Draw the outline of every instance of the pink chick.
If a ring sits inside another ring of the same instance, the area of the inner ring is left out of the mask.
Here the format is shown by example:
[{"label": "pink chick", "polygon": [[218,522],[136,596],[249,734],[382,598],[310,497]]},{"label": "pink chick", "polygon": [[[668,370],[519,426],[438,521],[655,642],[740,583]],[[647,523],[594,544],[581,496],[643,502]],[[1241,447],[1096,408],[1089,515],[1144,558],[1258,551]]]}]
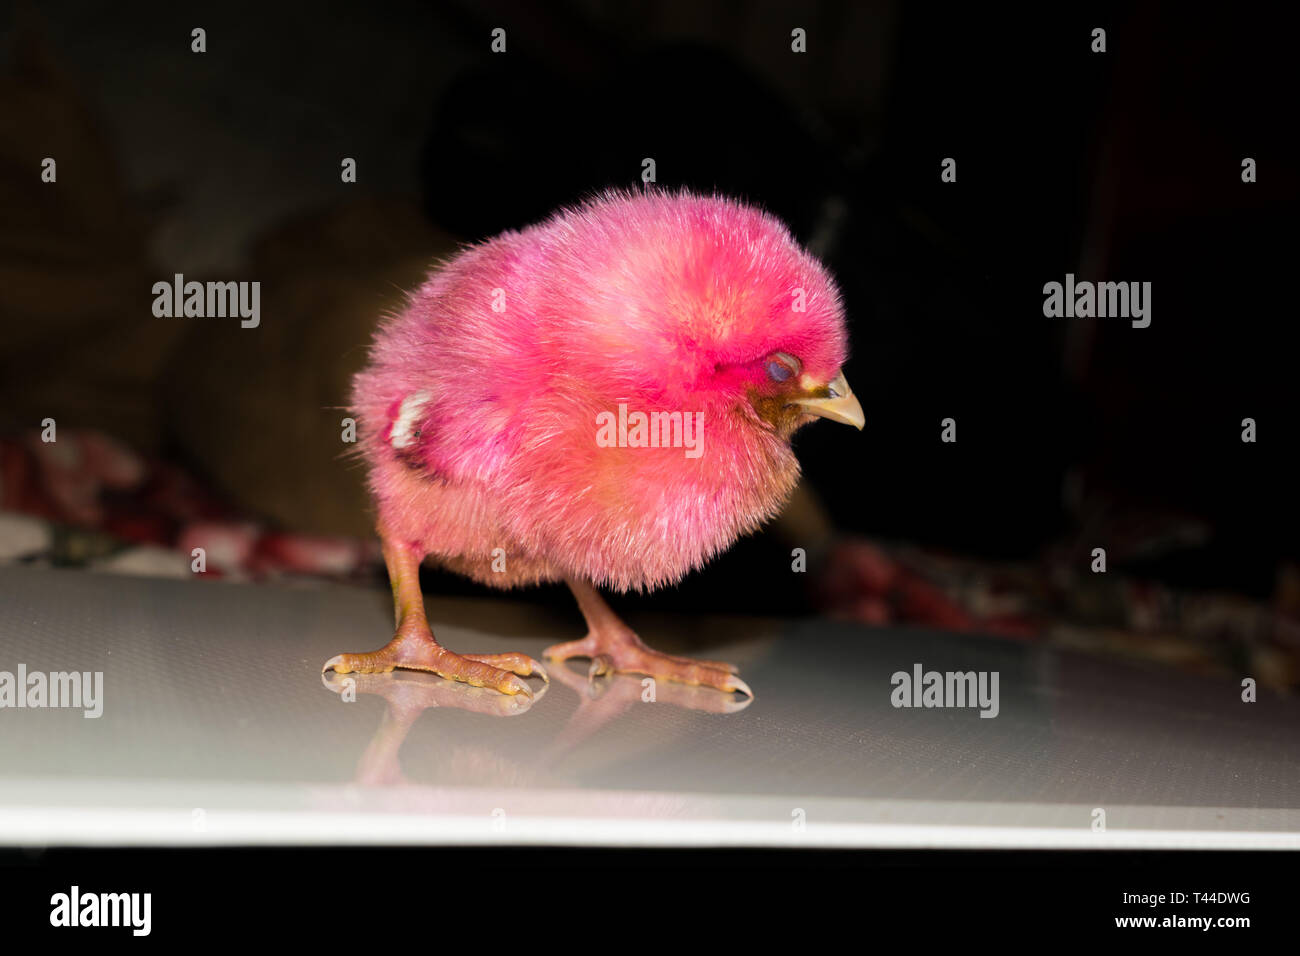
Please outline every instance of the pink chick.
[{"label": "pink chick", "polygon": [[521,231],[510,231],[467,249],[434,271],[401,312],[380,325],[366,366],[353,380],[352,403],[395,602],[397,633],[380,651],[334,656],[325,670],[372,673],[408,667],[512,694],[531,694],[522,677],[546,671],[524,654],[459,655],[439,645],[426,619],[417,572],[426,558],[487,585],[504,588],[563,580],[572,590],[589,627],[585,638],[549,647],[547,658],[591,657],[593,672],[622,671],[753,695],[730,664],[665,655],[650,648],[610,610],[596,588],[648,590],[676,581],[776,515],[796,485],[800,470],[789,441],[796,430],[819,416],[863,428],[863,412],[840,370],[848,351],[839,291],[822,265],[798,246],[782,223],[760,210],[721,197],[659,192],[609,192]]}]

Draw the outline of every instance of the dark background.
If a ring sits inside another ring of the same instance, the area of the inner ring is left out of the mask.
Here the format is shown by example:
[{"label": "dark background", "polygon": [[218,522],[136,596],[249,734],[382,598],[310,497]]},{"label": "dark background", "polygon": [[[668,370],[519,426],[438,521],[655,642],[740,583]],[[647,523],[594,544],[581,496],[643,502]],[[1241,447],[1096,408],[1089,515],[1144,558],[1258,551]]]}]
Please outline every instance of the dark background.
[{"label": "dark background", "polygon": [[[1229,5],[1206,13],[1178,5],[1038,5],[1019,11],[896,3],[482,3],[121,5],[42,3],[39,14],[3,13],[8,118],[0,121],[0,197],[13,212],[0,230],[0,265],[11,279],[0,297],[0,426],[20,430],[46,415],[107,431],[188,466],[250,512],[297,531],[353,530],[303,502],[355,502],[357,474],[334,464],[342,389],[396,280],[387,263],[526,224],[605,186],[637,184],[643,156],[656,159],[659,186],[715,190],[767,206],[823,257],[841,285],[851,323],[850,379],[868,416],[863,434],[818,424],[796,438],[807,476],[842,530],[984,558],[1026,561],[1113,544],[1112,569],[1191,589],[1224,588],[1267,599],[1298,550],[1293,390],[1297,189],[1294,32],[1273,14]],[[760,535],[649,603],[751,610],[797,609],[803,599],[788,588],[788,545]],[[180,270],[197,279],[262,279],[263,328],[253,332],[154,320],[149,285]],[[1042,285],[1070,272],[1082,279],[1153,282],[1152,324],[1044,318]],[[1118,540],[1169,514],[1205,530],[1191,542],[1125,551]],[[35,169],[60,135],[86,149],[60,162],[61,199],[39,194]],[[318,387],[288,395],[316,418],[296,423],[255,390],[308,376]],[[342,272],[362,291],[327,335],[314,322],[343,297],[329,292]],[[78,172],[103,177],[68,211]],[[358,158],[358,184],[339,183],[340,157]],[[940,419],[957,418],[959,443],[939,442]],[[1241,418],[1258,420],[1258,444],[1240,442]],[[508,53],[490,54],[490,30],[507,29]],[[207,54],[188,51],[193,26],[207,29]],[[808,53],[791,53],[790,30],[808,30]],[[957,183],[940,183],[940,160],[957,159]],[[1259,182],[1240,182],[1244,156],[1257,159]],[[1094,26],[1107,29],[1107,53],[1089,51]],[[474,590],[440,574],[430,589]],[[289,493],[262,493],[287,473]]]}]

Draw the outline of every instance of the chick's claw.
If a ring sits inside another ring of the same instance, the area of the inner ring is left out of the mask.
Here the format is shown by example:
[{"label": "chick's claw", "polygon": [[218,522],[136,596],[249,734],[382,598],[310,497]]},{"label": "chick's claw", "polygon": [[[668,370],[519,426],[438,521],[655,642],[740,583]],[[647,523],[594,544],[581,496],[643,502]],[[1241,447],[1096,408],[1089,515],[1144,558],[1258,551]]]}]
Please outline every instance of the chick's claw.
[{"label": "chick's claw", "polygon": [[530,699],[534,694],[522,677],[536,673],[548,680],[540,664],[525,655],[512,653],[492,655],[458,655],[442,647],[429,635],[398,634],[385,648],[373,652],[337,655],[326,662],[322,672],[331,670],[341,674],[356,672],[364,674],[387,673],[397,668],[430,672],[449,680],[459,681],[478,687],[486,687],[511,696],[522,694]]}]

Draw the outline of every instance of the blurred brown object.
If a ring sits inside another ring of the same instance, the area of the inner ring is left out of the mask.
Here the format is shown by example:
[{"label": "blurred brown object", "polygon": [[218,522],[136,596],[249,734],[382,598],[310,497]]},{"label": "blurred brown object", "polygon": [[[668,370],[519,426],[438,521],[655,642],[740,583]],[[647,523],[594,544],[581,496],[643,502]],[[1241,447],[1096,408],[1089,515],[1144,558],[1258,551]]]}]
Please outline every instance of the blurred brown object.
[{"label": "blurred brown object", "polygon": [[[429,227],[414,202],[365,200],[298,217],[272,229],[253,246],[250,269],[237,278],[261,282],[261,325],[248,330],[221,318],[158,318],[153,313],[153,283],[172,279],[172,271],[150,261],[147,244],[152,223],[128,185],[80,85],[56,60],[37,15],[26,4],[17,11],[12,68],[0,78],[0,272],[0,434],[24,433],[49,416],[63,428],[97,430],[147,455],[163,450],[187,459],[240,510],[293,530],[324,534],[371,534],[361,472],[338,457],[347,447],[339,438],[350,376],[362,363],[375,322],[423,279],[436,256],[453,252],[456,240]],[[56,182],[42,182],[42,161],[56,160]]]},{"label": "blurred brown object", "polygon": [[219,489],[244,508],[289,530],[338,535],[370,535],[373,531],[362,471],[341,455],[350,448],[341,438],[351,375],[363,365],[372,330],[382,315],[402,307],[406,293],[420,284],[438,256],[453,253],[456,241],[430,227],[414,204],[368,199],[301,216],[282,224],[255,244],[248,279],[261,282],[261,323],[246,330],[230,319],[194,319],[173,357],[164,384],[168,433],[173,442]]},{"label": "blurred brown object", "polygon": [[[155,385],[157,374],[182,327],[153,317],[151,286],[156,279],[146,254],[147,223],[134,212],[121,172],[76,80],[55,61],[41,25],[25,4],[16,12],[11,70],[0,76],[0,251],[0,432],[38,427],[42,419],[52,416],[61,427],[96,428],[147,451],[158,445],[159,431]],[[55,160],[55,182],[42,181],[44,159]]]}]

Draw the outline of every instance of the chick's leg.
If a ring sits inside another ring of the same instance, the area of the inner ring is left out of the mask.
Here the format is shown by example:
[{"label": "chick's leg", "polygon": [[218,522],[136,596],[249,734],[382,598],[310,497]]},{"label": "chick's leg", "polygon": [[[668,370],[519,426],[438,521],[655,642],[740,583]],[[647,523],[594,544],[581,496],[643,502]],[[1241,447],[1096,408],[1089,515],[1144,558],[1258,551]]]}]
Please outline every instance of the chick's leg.
[{"label": "chick's leg", "polygon": [[375,652],[336,655],[325,663],[323,671],[333,670],[338,673],[386,673],[398,668],[427,671],[448,679],[491,688],[508,695],[524,694],[531,697],[533,693],[521,678],[535,674],[546,680],[547,676],[541,665],[530,657],[520,653],[459,655],[442,647],[434,637],[426,618],[419,582],[419,568],[423,555],[411,546],[381,534],[384,555],[392,587],[397,625],[395,635],[385,647]]},{"label": "chick's leg", "polygon": [[544,657],[561,661],[573,657],[587,657],[592,659],[589,675],[594,676],[612,671],[636,673],[688,684],[709,686],[725,692],[740,691],[753,698],[752,690],[736,675],[736,667],[726,662],[693,659],[660,653],[650,648],[617,616],[594,588],[584,581],[569,579],[568,583],[587,622],[588,634],[582,639],[554,645],[544,650]]}]

